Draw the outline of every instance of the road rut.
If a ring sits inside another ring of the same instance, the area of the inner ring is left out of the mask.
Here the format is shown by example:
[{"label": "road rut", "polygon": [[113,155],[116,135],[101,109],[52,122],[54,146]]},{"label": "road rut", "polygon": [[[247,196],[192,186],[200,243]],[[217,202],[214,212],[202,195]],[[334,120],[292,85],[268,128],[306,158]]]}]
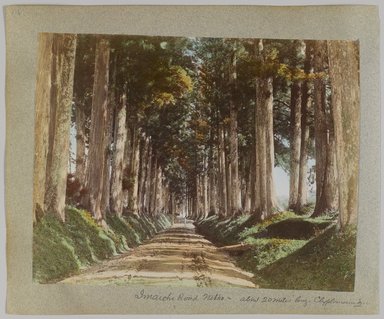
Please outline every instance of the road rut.
[{"label": "road rut", "polygon": [[252,280],[253,274],[247,272],[238,268],[227,254],[218,250],[214,244],[195,232],[194,224],[190,223],[176,223],[170,228],[157,234],[150,240],[126,253],[114,257],[84,270],[78,275],[65,279],[60,283],[70,283],[94,285],[116,284],[121,285],[148,285],[202,287],[226,287],[230,286],[256,288]]}]

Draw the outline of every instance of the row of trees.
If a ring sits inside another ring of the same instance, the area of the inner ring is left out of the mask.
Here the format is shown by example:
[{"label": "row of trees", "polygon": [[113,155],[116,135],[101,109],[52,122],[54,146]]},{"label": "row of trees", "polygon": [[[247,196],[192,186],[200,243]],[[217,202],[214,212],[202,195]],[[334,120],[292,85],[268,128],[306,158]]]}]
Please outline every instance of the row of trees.
[{"label": "row of trees", "polygon": [[[249,211],[259,221],[280,209],[275,193],[273,169],[277,164],[289,173],[290,181],[289,207],[299,213],[307,203],[308,161],[311,157],[316,163],[316,204],[314,216],[338,210],[341,226],[355,222],[357,214],[358,125],[359,119],[359,72],[357,43],[345,41],[297,41],[279,40],[103,36],[63,34],[40,34],[36,103],[34,202],[34,221],[47,212],[56,214],[61,220],[65,220],[65,202],[84,207],[101,223],[107,214],[155,214],[159,212],[177,213],[183,210],[193,218],[203,218],[210,214],[229,216]],[[75,171],[68,175],[70,143],[75,144]],[[77,139],[70,138],[70,126]]]},{"label": "row of trees", "polygon": [[[162,162],[166,159],[154,146],[153,138],[149,134],[151,120],[154,126],[159,125],[150,108],[157,108],[160,113],[163,107],[179,99],[192,88],[191,80],[184,70],[172,61],[174,51],[165,49],[166,42],[151,43],[145,40],[135,39],[124,40],[119,37],[61,35],[41,34],[40,39],[40,48],[39,73],[37,81],[36,108],[36,136],[34,201],[35,219],[47,211],[56,214],[61,220],[65,220],[65,209],[69,146],[70,140],[69,129],[71,122],[71,109],[74,114],[72,120],[76,130],[76,170],[74,178],[70,176],[68,183],[70,194],[66,199],[90,210],[97,221],[102,221],[108,212],[122,216],[124,206],[136,213],[151,212],[158,208],[176,204],[169,191],[169,181],[165,180]],[[51,161],[56,162],[60,171],[52,169],[46,165]],[[62,144],[46,140],[45,136],[56,137]],[[56,179],[57,190],[48,182],[51,177]],[[60,40],[67,45],[70,39],[72,47],[57,46]],[[55,76],[55,70],[58,65],[64,70]],[[63,96],[63,101],[55,99],[56,92]],[[64,130],[58,130],[59,124]],[[133,54],[128,56],[127,51]]]}]

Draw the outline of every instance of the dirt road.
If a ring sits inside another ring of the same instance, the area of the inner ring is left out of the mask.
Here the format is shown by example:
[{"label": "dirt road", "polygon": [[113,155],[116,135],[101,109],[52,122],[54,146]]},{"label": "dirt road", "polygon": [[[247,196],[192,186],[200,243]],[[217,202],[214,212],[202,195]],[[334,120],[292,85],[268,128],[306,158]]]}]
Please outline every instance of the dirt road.
[{"label": "dirt road", "polygon": [[220,251],[209,241],[202,236],[196,233],[193,223],[179,223],[167,230],[159,233],[150,240],[127,253],[120,255],[84,270],[81,274],[65,279],[61,283],[92,284],[98,284],[103,285],[108,284],[129,285],[133,284],[148,285],[202,287],[224,287],[228,286],[247,287],[256,287],[251,280],[252,274],[244,271],[235,266],[228,255]]}]

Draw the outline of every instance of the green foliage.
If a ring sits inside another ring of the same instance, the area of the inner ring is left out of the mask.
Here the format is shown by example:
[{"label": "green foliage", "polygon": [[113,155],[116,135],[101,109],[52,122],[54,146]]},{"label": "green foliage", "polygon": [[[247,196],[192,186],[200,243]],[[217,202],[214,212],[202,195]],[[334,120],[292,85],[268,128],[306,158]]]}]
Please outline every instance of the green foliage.
[{"label": "green foliage", "polygon": [[353,291],[354,287],[356,248],[356,228],[349,228],[343,233],[338,233],[334,227],[309,243],[295,253],[265,268],[258,274],[266,280],[266,288],[289,289],[326,290],[341,291]]},{"label": "green foliage", "polygon": [[315,206],[315,202],[311,202],[309,203],[308,203],[301,208],[300,214],[303,215],[309,215],[313,213]]},{"label": "green foliage", "polygon": [[282,258],[286,257],[297,250],[304,246],[308,242],[305,240],[290,240],[286,239],[266,238],[257,238],[247,237],[244,242],[252,245],[251,249],[243,254],[239,260],[239,265],[243,268],[250,271],[257,271],[273,263]]},{"label": "green foliage", "polygon": [[74,101],[77,107],[81,107],[85,113],[89,116],[91,113],[91,109],[93,89],[93,77],[91,76],[94,72],[95,64],[96,37],[92,35],[79,34],[77,38],[76,53],[75,65],[74,82],[73,89]]},{"label": "green foliage", "polygon": [[66,225],[68,230],[68,234],[72,240],[75,250],[75,254],[81,258],[87,256],[86,262],[90,262],[93,260],[99,260],[104,259],[116,253],[116,246],[117,242],[113,240],[112,234],[108,234],[106,230],[97,225],[89,212],[82,210],[78,210],[74,208],[69,208],[66,213],[67,220]]},{"label": "green foliage", "polygon": [[277,214],[268,219],[256,224],[249,226],[252,219],[250,215],[245,215],[231,219],[221,219],[215,215],[197,223],[198,229],[209,239],[219,245],[229,245],[241,242],[251,245],[249,250],[236,257],[239,266],[254,273],[256,283],[262,288],[285,289],[302,289],[321,290],[352,291],[354,286],[356,243],[356,228],[348,228],[342,233],[338,233],[334,226],[329,226],[325,231],[315,235],[310,240],[270,238],[266,230],[268,226],[273,226],[279,223],[291,220],[295,220],[316,225],[333,222],[333,216],[323,216],[315,218],[300,216],[288,211]]},{"label": "green foliage", "polygon": [[[325,74],[316,74],[305,71],[304,64],[306,56],[305,41],[297,40],[278,40],[264,39],[262,51],[258,46],[260,39],[199,38],[132,36],[115,35],[110,37],[110,77],[109,90],[114,93],[117,103],[122,93],[126,93],[128,112],[127,125],[131,130],[138,128],[149,137],[165,175],[175,195],[179,199],[196,189],[196,176],[206,173],[207,168],[202,164],[207,160],[214,170],[218,165],[218,129],[228,130],[230,120],[229,101],[233,101],[237,111],[238,153],[239,171],[247,184],[252,168],[252,158],[250,150],[255,148],[255,137],[256,77],[273,77],[275,164],[289,173],[290,151],[289,145],[290,135],[290,87],[293,81],[313,80],[315,78],[324,78]],[[76,107],[82,107],[89,117],[91,106],[95,51],[95,37],[91,35],[79,35],[76,56],[74,94]],[[307,119],[310,125],[310,140],[313,140],[313,107]],[[230,76],[234,61],[236,61],[236,84],[232,83]],[[124,173],[124,188],[128,189],[132,184],[132,180]],[[313,157],[313,143],[309,141],[309,156]],[[88,118],[86,126],[90,126]]]},{"label": "green foliage", "polygon": [[47,215],[34,227],[33,242],[33,278],[39,282],[48,282],[53,279],[63,279],[66,275],[77,272],[79,270],[80,262],[74,253],[73,242],[71,238],[66,233],[65,227],[61,222],[51,215]]},{"label": "green foliage", "polygon": [[116,216],[107,216],[107,223],[109,226],[115,233],[119,234],[125,238],[130,247],[135,247],[139,245],[141,243],[142,239],[142,233],[137,227],[135,231],[135,228],[131,225],[133,224],[129,219],[131,218],[125,218],[127,217],[120,218]]},{"label": "green foliage", "polygon": [[58,281],[72,274],[79,272],[79,270],[93,263],[125,251],[140,244],[143,240],[153,235],[158,231],[166,228],[170,226],[170,219],[164,215],[160,215],[152,218],[138,218],[130,216],[126,218],[108,217],[106,227],[99,226],[94,220],[89,212],[72,208],[68,208],[66,212],[67,221],[63,223],[50,214],[45,215],[34,227],[33,236],[33,279],[40,283],[54,282]]},{"label": "green foliage", "polygon": [[202,233],[209,239],[215,243],[219,245],[227,245],[235,243],[239,241],[239,234],[250,217],[250,215],[242,215],[232,219],[220,219],[217,215],[213,215],[213,216],[196,223],[196,225],[201,233]]},{"label": "green foliage", "polygon": [[77,272],[81,268],[88,265],[93,262],[106,258],[116,253],[116,245],[112,238],[101,228],[94,222],[89,213],[71,208],[67,210],[67,220],[65,225],[55,218],[48,214],[34,227],[33,260],[33,268],[34,278],[41,282],[46,282],[52,280],[58,280],[71,273]]},{"label": "green foliage", "polygon": [[160,107],[170,104],[174,105],[179,97],[180,99],[185,94],[192,91],[193,84],[191,78],[184,69],[180,66],[172,66],[167,69],[160,69],[159,71],[165,79],[159,83],[159,88],[154,95],[152,102]]},{"label": "green foliage", "polygon": [[150,218],[144,215],[140,216],[133,215],[127,216],[120,218],[116,216],[107,216],[107,223],[114,233],[118,234],[125,238],[129,247],[135,247],[139,245],[146,239],[151,237],[159,231],[167,228],[171,226],[170,218],[162,214]]},{"label": "green foliage", "polygon": [[166,38],[158,37],[114,36],[112,39],[112,47],[116,56],[116,81],[115,86],[118,91],[128,90],[127,99],[130,109],[138,113],[137,120],[146,115],[142,112],[147,108],[151,108],[152,112],[157,108],[161,108],[167,105],[174,105],[177,101],[192,90],[193,84],[192,79],[185,68],[189,66],[177,50],[181,51],[185,49],[185,40],[181,38]]},{"label": "green foliage", "polygon": [[241,232],[239,234],[239,238],[240,240],[244,240],[249,236],[257,234],[257,233],[265,231],[267,226],[268,226],[274,223],[291,218],[295,218],[298,216],[294,213],[289,211],[285,211],[274,215],[266,219],[261,222],[256,224],[249,227],[245,226]]}]

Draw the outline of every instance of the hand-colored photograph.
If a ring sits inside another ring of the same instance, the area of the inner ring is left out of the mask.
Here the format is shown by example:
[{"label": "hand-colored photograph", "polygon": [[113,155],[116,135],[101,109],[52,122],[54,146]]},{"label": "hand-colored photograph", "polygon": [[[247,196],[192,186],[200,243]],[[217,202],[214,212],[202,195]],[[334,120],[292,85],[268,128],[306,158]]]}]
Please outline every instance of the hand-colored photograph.
[{"label": "hand-colored photograph", "polygon": [[359,43],[355,41],[290,39],[180,37],[122,35],[40,33],[38,39],[35,103],[35,123],[33,213],[33,281],[40,284],[106,285],[180,287],[241,287],[249,289],[269,289],[354,291],[358,200],[360,97],[359,72]]}]

